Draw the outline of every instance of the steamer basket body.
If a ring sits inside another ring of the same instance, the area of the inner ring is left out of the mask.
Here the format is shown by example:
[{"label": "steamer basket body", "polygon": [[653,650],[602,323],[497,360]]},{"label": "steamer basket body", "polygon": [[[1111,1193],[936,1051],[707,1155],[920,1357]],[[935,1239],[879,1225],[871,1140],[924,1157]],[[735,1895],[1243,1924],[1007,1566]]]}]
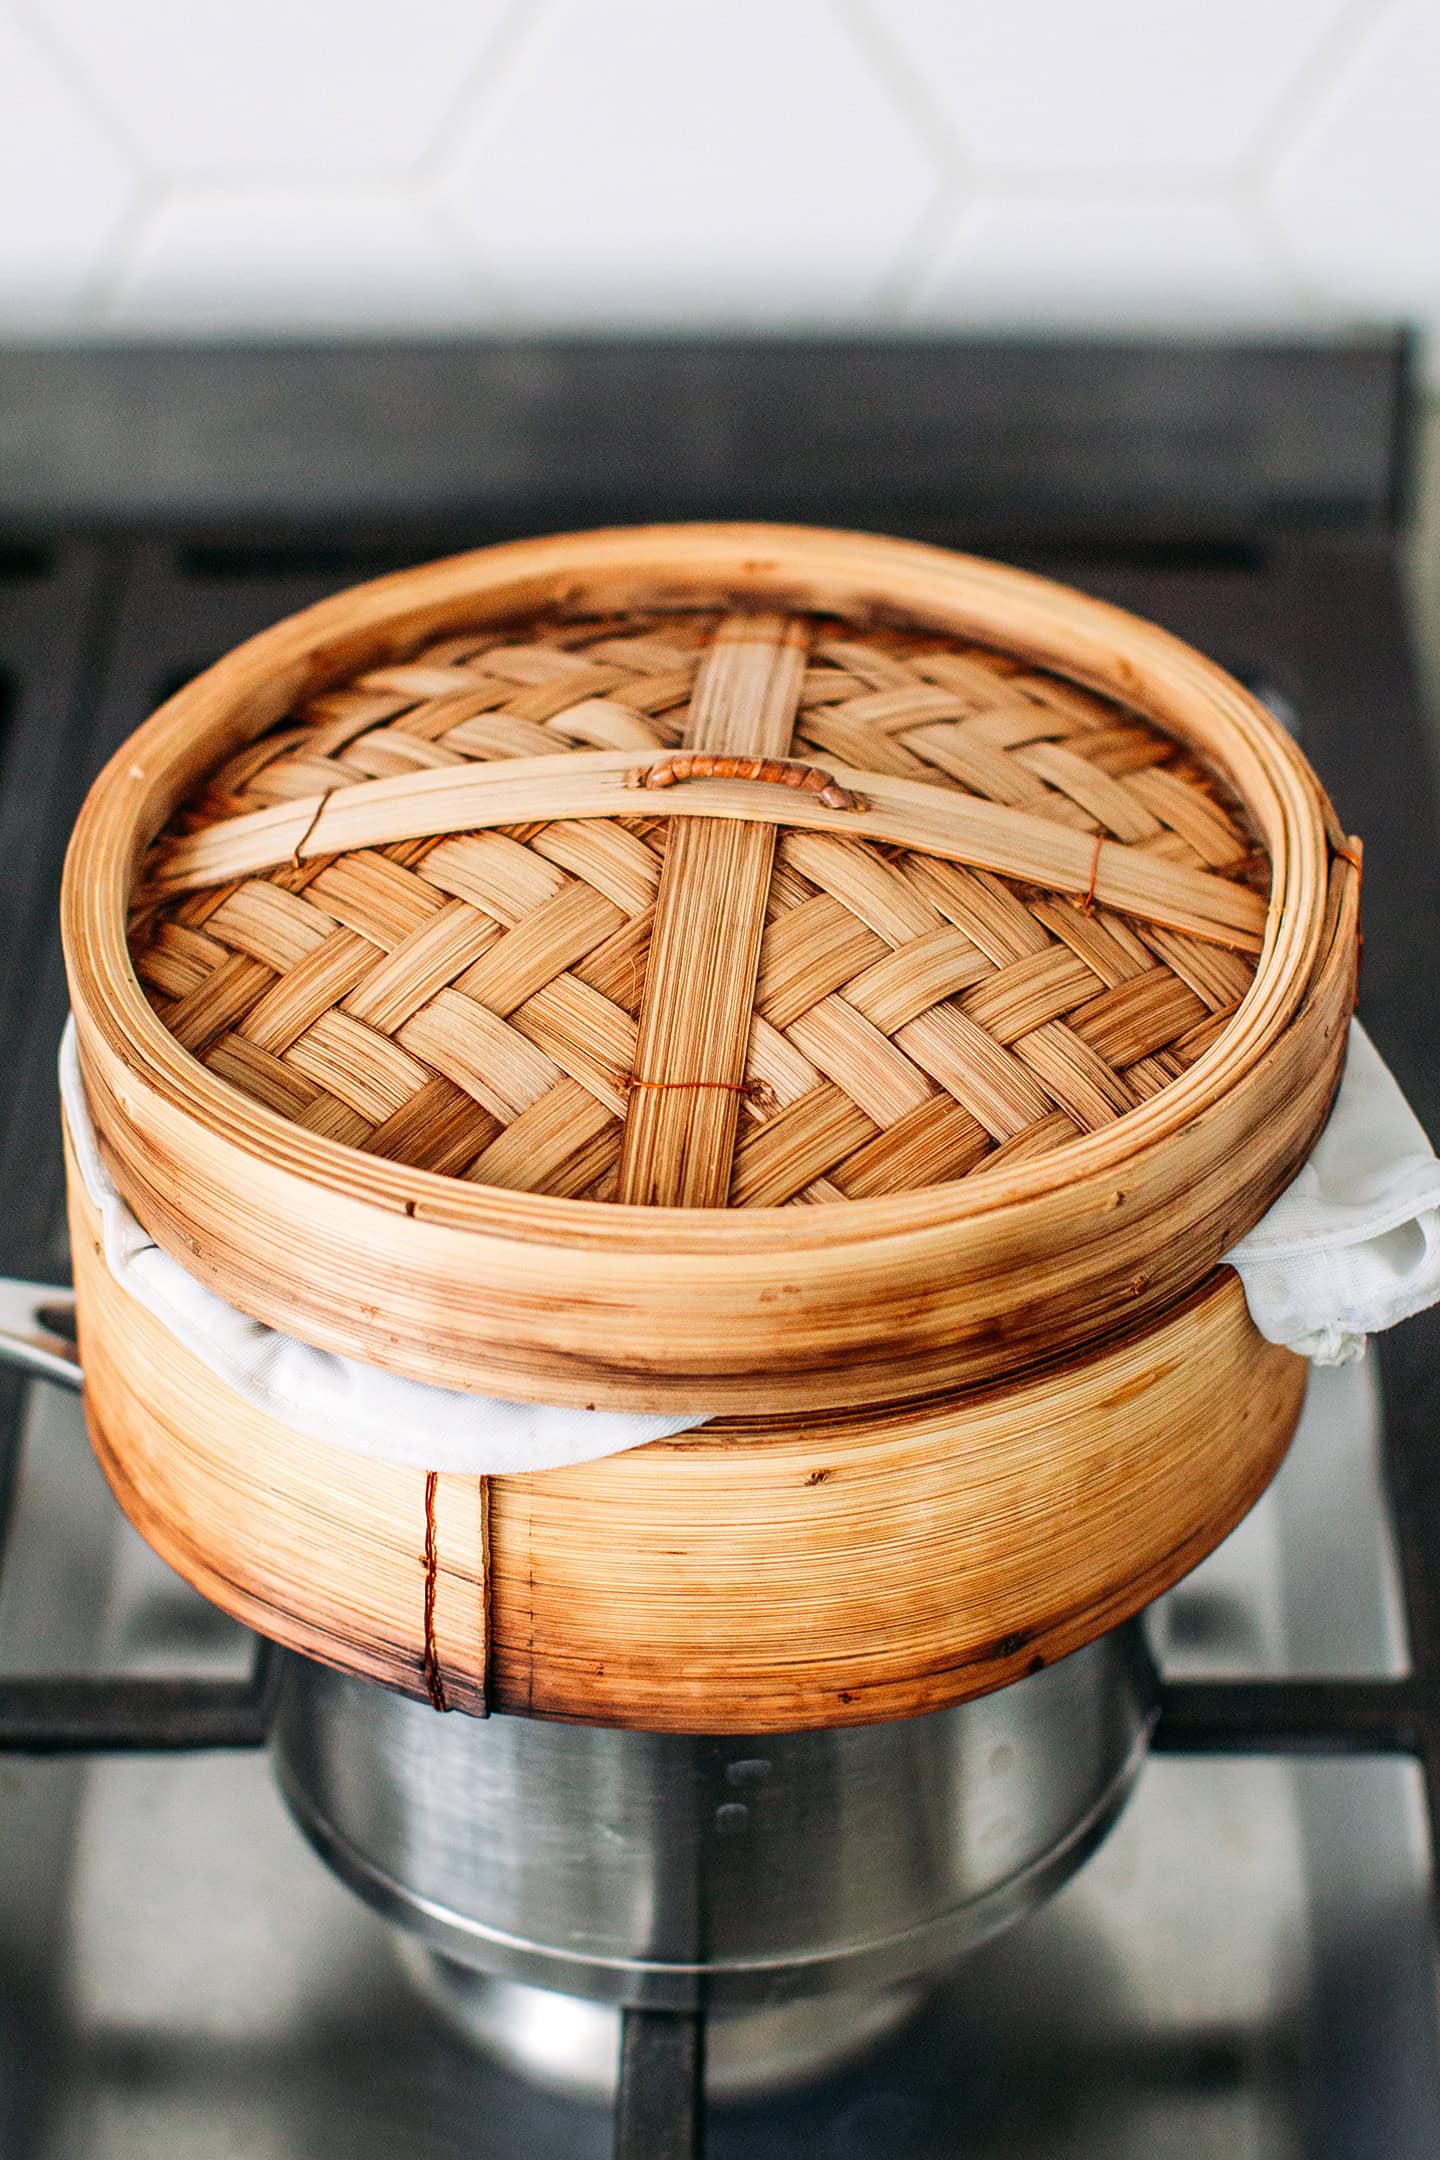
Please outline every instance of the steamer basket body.
[{"label": "steamer basket body", "polygon": [[71,1223],[91,1437],[120,1503],[152,1546],[203,1593],[252,1628],[331,1666],[457,1710],[497,1710],[659,1732],[781,1732],[868,1723],[948,1707],[1038,1670],[1138,1611],[1195,1565],[1252,1505],[1282,1459],[1304,1399],[1304,1362],[1259,1338],[1228,1270],[1161,1323],[1022,1383],[936,1398],[905,1410],[715,1427],[571,1469],[485,1480],[413,1470],[348,1454],[283,1427],[231,1394],[113,1281],[99,1250],[99,1225],[71,1169]]},{"label": "steamer basket body", "polygon": [[161,1553],[220,1605],[299,1652],[435,1704],[665,1732],[793,1732],[939,1711],[1047,1666],[1139,1610],[1223,1538],[1271,1477],[1298,1419],[1305,1367],[1258,1336],[1223,1258],[1306,1160],[1338,1086],[1354,993],[1360,861],[1299,753],[1242,687],[1165,632],[1042,579],[912,544],[791,528],[695,526],[574,535],[480,551],[344,593],[254,639],[180,692],[118,754],[86,802],[67,864],[63,926],[84,1085],[106,1167],[161,1249],[245,1314],[325,1349],[426,1383],[520,1401],[709,1415],[697,1431],[572,1469],[468,1478],[367,1458],[298,1433],[230,1390],[108,1274],[92,1204],[71,1168],[70,1205],[91,1433],[122,1506]]},{"label": "steamer basket body", "polygon": [[[1266,712],[1224,673],[1155,627],[1025,574],[901,542],[782,528],[681,527],[582,535],[487,550],[343,594],[251,641],[174,697],[111,763],[83,810],[67,867],[64,938],[86,1088],[116,1181],[151,1235],[218,1294],[267,1324],[424,1381],[522,1400],[761,1416],[864,1407],[992,1381],[1162,1313],[1200,1285],[1306,1158],[1338,1082],[1354,965],[1356,875],[1313,776]],[[646,630],[708,612],[681,707],[656,714],[653,670],[617,704],[613,638],[591,636],[572,714],[548,678],[522,682],[503,708],[456,649],[529,611],[525,645],[502,665],[544,676],[535,640],[632,614]],[[770,761],[829,790],[704,776],[737,758],[710,750],[685,785],[635,792],[632,758],[680,738],[819,751],[830,765]],[[1269,900],[1246,881],[1241,820],[1268,867]],[[358,986],[347,970],[357,936],[386,957]],[[367,718],[410,699],[423,705],[364,734]],[[1146,765],[1179,744],[1184,769]],[[807,894],[792,923],[764,919]]]}]

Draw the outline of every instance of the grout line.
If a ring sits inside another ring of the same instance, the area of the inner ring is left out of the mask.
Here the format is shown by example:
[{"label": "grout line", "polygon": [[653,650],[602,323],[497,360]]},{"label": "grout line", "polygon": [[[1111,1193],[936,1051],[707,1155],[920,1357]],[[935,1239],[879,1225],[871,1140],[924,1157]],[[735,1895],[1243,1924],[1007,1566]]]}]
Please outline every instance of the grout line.
[{"label": "grout line", "polygon": [[126,161],[137,181],[154,181],[160,175],[146,144],[133,132],[125,115],[113,105],[53,18],[37,11],[30,0],[9,0],[12,17],[48,57],[78,100],[89,118]]},{"label": "grout line", "polygon": [[338,200],[377,203],[412,200],[416,184],[404,171],[394,174],[352,173],[293,167],[270,166],[232,173],[211,172],[160,177],[157,185],[165,198],[206,203],[245,197],[261,199],[274,195],[305,198],[314,201]]},{"label": "grout line", "polygon": [[1296,308],[1316,323],[1334,323],[1337,318],[1351,319],[1356,311],[1346,306],[1340,294],[1323,286],[1292,254],[1271,221],[1265,205],[1238,182],[1231,195],[1238,218],[1275,276],[1282,281]]},{"label": "grout line", "polygon": [[[396,203],[413,214],[419,224],[432,233],[459,288],[456,305],[437,317],[427,313],[412,325],[417,335],[443,335],[493,328],[498,296],[486,287],[482,273],[438,217],[428,195],[403,183],[366,182],[358,186],[328,178],[302,187],[286,180],[274,184],[275,190],[289,196],[353,203],[356,199]],[[85,319],[101,330],[123,329],[126,334],[169,336],[177,333],[172,318],[116,320],[143,239],[159,210],[169,203],[197,198],[204,204],[234,199],[245,204],[272,191],[269,179],[235,181],[165,187],[146,183],[118,234],[111,258],[96,273]],[[288,324],[267,312],[262,323],[242,302],[255,299],[252,288],[237,291],[234,311],[204,327],[187,325],[178,333],[220,338],[231,335],[306,336],[315,333],[314,323]],[[359,337],[400,327],[402,318],[386,307],[376,315],[374,323],[347,320],[341,335]]]},{"label": "grout line", "polygon": [[137,177],[190,194],[227,193],[239,188],[307,187],[389,192],[405,180],[424,180],[428,168],[445,153],[445,140],[462,126],[471,89],[486,75],[507,72],[515,49],[549,10],[550,0],[514,0],[461,81],[429,144],[410,165],[383,174],[366,167],[291,165],[272,157],[236,170],[173,171],[157,161],[143,137],[133,130],[126,114],[106,94],[103,79],[93,75],[58,23],[36,9],[36,0],[8,0],[9,12],[52,62],[93,122],[124,157]]},{"label": "grout line", "polygon": [[465,75],[431,141],[413,169],[416,181],[433,186],[460,152],[467,128],[473,123],[483,124],[505,82],[513,76],[526,49],[536,43],[553,9],[552,0],[515,0]]},{"label": "grout line", "polygon": [[1008,200],[1091,200],[1102,203],[1164,200],[1178,202],[1213,200],[1227,190],[1229,177],[1223,169],[1179,171],[1139,167],[1112,167],[1079,172],[1061,167],[1031,174],[980,167],[977,171],[977,191],[987,197]]},{"label": "grout line", "polygon": [[98,329],[114,327],[118,305],[131,274],[144,237],[167,194],[149,175],[138,183],[136,198],[113,238],[105,259],[91,280],[81,319]]},{"label": "grout line", "polygon": [[894,45],[873,13],[868,0],[828,0],[831,10],[916,130],[924,145],[952,178],[969,174],[973,162],[904,53]]},{"label": "grout line", "polygon": [[924,331],[942,327],[948,333],[986,337],[994,333],[995,323],[987,314],[975,319],[963,305],[958,309],[937,301],[938,275],[945,251],[962,239],[966,232],[979,222],[984,206],[985,197],[979,191],[952,203],[948,223],[939,238],[930,262],[923,266],[903,299],[906,322]]},{"label": "grout line", "polygon": [[1235,174],[1234,199],[1250,231],[1272,265],[1283,274],[1302,305],[1320,320],[1348,319],[1371,311],[1347,301],[1342,279],[1334,281],[1308,268],[1294,253],[1278,221],[1272,197],[1272,182],[1345,66],[1375,32],[1378,25],[1398,8],[1399,0],[1353,0],[1327,38],[1323,39],[1275,110],[1274,122]]},{"label": "grout line", "polygon": [[428,223],[444,242],[479,297],[483,298],[490,312],[488,327],[495,335],[507,336],[522,335],[540,319],[523,308],[506,282],[484,258],[464,224],[448,201],[425,190],[419,198]]},{"label": "grout line", "polygon": [[1236,184],[1260,206],[1269,180],[1312,118],[1325,90],[1334,84],[1346,61],[1362,46],[1388,11],[1393,14],[1399,0],[1351,0],[1327,35],[1323,37],[1272,110],[1251,151],[1236,167]]},{"label": "grout line", "polygon": [[466,147],[490,125],[497,102],[523,62],[524,54],[536,45],[554,11],[554,0],[517,0],[462,85],[446,119],[413,175],[427,220],[488,312],[487,330],[498,336],[523,334],[534,326],[534,318],[484,256],[483,244],[456,209],[445,183]]},{"label": "grout line", "polygon": [[70,334],[104,330],[113,298],[113,287],[153,209],[158,194],[157,175],[144,146],[102,96],[60,32],[48,17],[36,13],[22,0],[12,0],[9,11],[22,36],[30,39],[78,103],[82,115],[123,163],[131,198],[103,245],[99,258],[79,281],[59,327]]},{"label": "grout line", "polygon": [[878,283],[872,301],[873,310],[888,321],[913,322],[922,312],[927,289],[931,286],[946,245],[954,233],[963,227],[967,214],[975,208],[976,198],[956,182],[941,187],[924,211],[890,267]]},{"label": "grout line", "polygon": [[489,269],[466,244],[461,230],[446,214],[445,206],[421,186],[407,192],[417,217],[435,238],[478,313],[464,317],[465,327],[478,327],[492,333],[501,329],[507,303],[504,291]]},{"label": "grout line", "polygon": [[934,269],[944,243],[966,204],[970,163],[941,112],[934,105],[903,54],[898,51],[873,16],[867,0],[830,0],[832,15],[914,131],[918,149],[934,161],[935,175],[930,195],[888,265],[876,281],[864,309],[865,316],[887,322],[908,319]]}]

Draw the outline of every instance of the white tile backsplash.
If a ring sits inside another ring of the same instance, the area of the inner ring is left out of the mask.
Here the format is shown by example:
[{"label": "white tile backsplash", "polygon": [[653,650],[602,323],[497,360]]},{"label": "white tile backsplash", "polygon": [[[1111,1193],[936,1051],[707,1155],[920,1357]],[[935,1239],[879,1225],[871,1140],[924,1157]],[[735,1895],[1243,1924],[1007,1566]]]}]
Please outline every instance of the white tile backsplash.
[{"label": "white tile backsplash", "polygon": [[1266,126],[1346,12],[1348,0],[987,0],[867,0],[873,20],[903,55],[981,175],[1081,179],[1095,177],[1191,176],[1224,182],[1262,146]]},{"label": "white tile backsplash", "polygon": [[1087,328],[1123,322],[1141,329],[1183,327],[1194,318],[1196,290],[1204,292],[1206,315],[1216,323],[1244,327],[1297,321],[1307,311],[1292,279],[1286,277],[1239,204],[1225,198],[1137,194],[1075,195],[1069,198],[980,197],[941,246],[918,298],[918,311],[949,323],[1059,325]]},{"label": "white tile backsplash", "polygon": [[1440,328],[1440,0],[853,0],[406,0],[0,0],[0,332],[251,332],[777,323],[1182,326],[1403,316]]},{"label": "white tile backsplash", "polygon": [[1380,313],[1413,312],[1440,319],[1440,0],[1394,0],[1368,15],[1342,66],[1323,84],[1267,176],[1263,210],[1281,245],[1321,294]]},{"label": "white tile backsplash", "polygon": [[43,21],[151,173],[176,182],[217,177],[257,183],[297,176],[366,180],[409,175],[423,160],[509,11],[509,0],[404,0],[401,6],[370,0],[29,0],[27,12]]},{"label": "white tile backsplash", "polygon": [[106,314],[114,326],[202,336],[228,330],[258,334],[410,329],[420,323],[435,331],[482,323],[493,310],[478,275],[465,269],[424,204],[370,189],[306,189],[257,183],[253,186],[182,195],[160,202],[128,251]]},{"label": "white tile backsplash", "polygon": [[0,12],[0,328],[46,328],[84,317],[94,306],[96,282],[121,239],[138,190],[131,166],[83,96],[25,24]]},{"label": "white tile backsplash", "polygon": [[490,270],[520,318],[574,322],[830,318],[866,310],[918,222],[939,200],[943,176],[881,74],[826,0],[554,0],[532,23],[510,70],[477,112],[472,132],[442,184],[444,200],[477,259]]}]

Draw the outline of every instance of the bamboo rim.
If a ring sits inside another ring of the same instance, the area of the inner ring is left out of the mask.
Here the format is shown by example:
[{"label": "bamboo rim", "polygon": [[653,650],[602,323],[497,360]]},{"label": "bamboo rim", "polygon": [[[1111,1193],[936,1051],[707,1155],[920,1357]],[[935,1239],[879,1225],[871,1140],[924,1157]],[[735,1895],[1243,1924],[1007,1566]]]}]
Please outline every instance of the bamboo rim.
[{"label": "bamboo rim", "polygon": [[167,701],[108,764],[85,803],[67,856],[63,924],[86,1073],[100,1066],[131,1118],[197,1118],[220,1145],[402,1214],[428,1195],[451,1224],[502,1237],[669,1254],[836,1248],[836,1209],[808,1226],[786,1210],[638,1209],[475,1187],[375,1159],[309,1134],[224,1085],[178,1047],[141,994],[125,945],[125,916],[143,852],[187,793],[223,757],[251,741],[291,705],[361,667],[399,658],[421,638],[554,605],[599,611],[614,605],[768,604],[862,620],[882,618],[995,645],[1129,704],[1215,765],[1242,798],[1269,852],[1274,880],[1256,977],[1227,1030],[1181,1078],[1114,1126],[990,1180],[842,1203],[845,1233],[865,1242],[960,1222],[1106,1174],[1193,1118],[1255,1063],[1300,1005],[1320,953],[1331,832],[1313,774],[1264,707],[1219,667],[1153,624],[1034,575],[911,542],[801,528],[704,525],[627,528],[513,543],[396,574],[321,602],[247,641]]}]

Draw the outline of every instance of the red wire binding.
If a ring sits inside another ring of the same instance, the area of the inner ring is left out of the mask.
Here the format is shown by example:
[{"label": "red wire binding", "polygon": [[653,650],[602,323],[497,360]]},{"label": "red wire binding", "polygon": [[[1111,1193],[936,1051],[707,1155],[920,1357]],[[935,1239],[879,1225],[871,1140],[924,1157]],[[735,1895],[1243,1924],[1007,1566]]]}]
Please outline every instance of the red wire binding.
[{"label": "red wire binding", "polygon": [[1101,832],[1095,838],[1088,884],[1085,892],[1077,904],[1082,911],[1088,914],[1093,912],[1096,902],[1096,885],[1104,836]]}]

